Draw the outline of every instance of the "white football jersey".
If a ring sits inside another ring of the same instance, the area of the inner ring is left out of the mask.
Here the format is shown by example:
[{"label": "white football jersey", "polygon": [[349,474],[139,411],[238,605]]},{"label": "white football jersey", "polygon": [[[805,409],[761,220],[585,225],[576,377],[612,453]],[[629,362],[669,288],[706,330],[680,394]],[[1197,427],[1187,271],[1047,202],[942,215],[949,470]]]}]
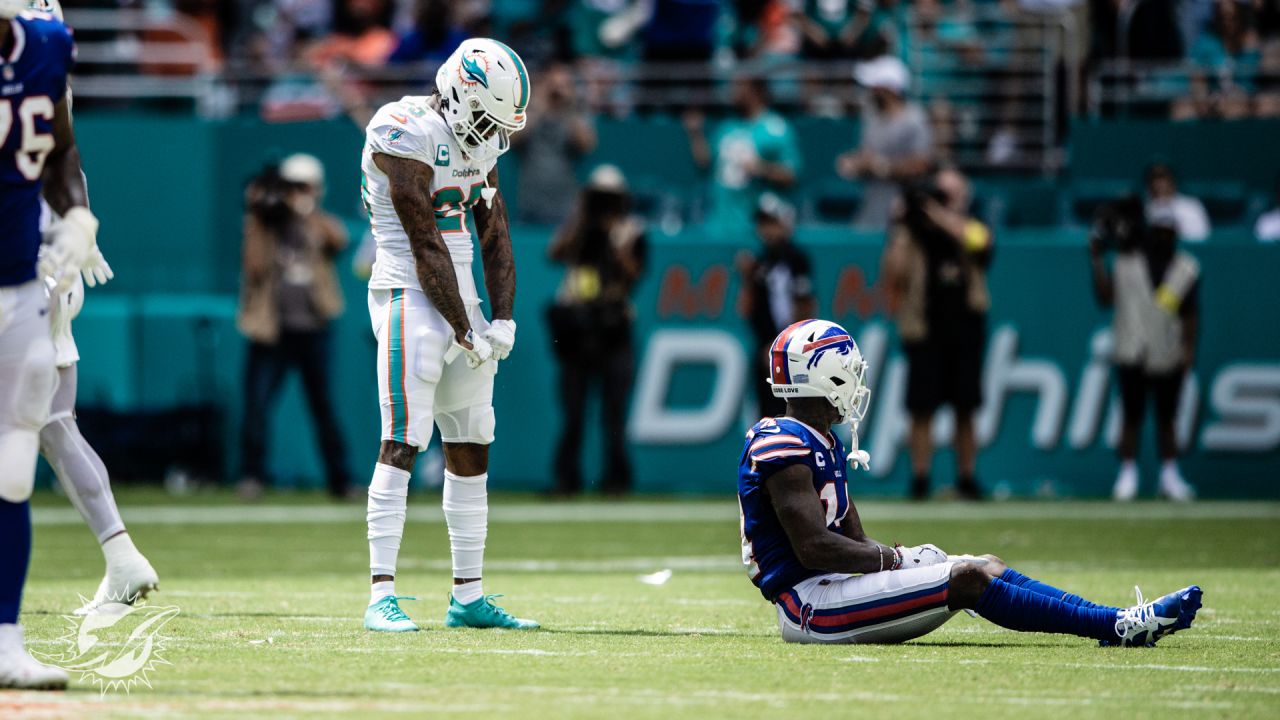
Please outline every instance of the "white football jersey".
[{"label": "white football jersey", "polygon": [[362,160],[362,196],[368,211],[377,249],[369,285],[372,289],[420,288],[409,240],[392,204],[388,177],[373,163],[373,153],[380,153],[418,160],[431,166],[434,173],[429,190],[437,224],[454,263],[471,263],[473,256],[473,245],[468,223],[469,211],[481,198],[486,179],[496,161],[475,165],[465,158],[452,132],[439,112],[429,104],[429,96],[409,96],[384,106],[374,115],[367,128]]}]

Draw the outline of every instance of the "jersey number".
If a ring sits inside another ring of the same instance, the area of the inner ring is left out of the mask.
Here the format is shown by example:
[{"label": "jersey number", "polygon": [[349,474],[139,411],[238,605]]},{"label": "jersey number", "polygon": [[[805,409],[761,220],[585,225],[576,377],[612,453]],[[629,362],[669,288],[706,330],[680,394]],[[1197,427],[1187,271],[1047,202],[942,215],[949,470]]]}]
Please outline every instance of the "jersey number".
[{"label": "jersey number", "polygon": [[819,497],[823,505],[825,512],[825,523],[827,527],[831,526],[836,520],[836,515],[838,511],[838,502],[836,486],[834,482],[830,482],[825,484],[820,492]]},{"label": "jersey number", "polygon": [[455,186],[445,187],[436,192],[432,198],[438,228],[442,232],[465,232],[465,219],[467,211],[480,200],[484,182],[472,184],[468,196],[464,198],[462,188]]},{"label": "jersey number", "polygon": [[[16,167],[27,180],[34,181],[40,179],[47,156],[56,145],[52,133],[37,132],[36,119],[41,118],[51,122],[54,116],[54,104],[49,96],[30,96],[23,99],[16,112],[21,126],[21,140],[15,156]],[[0,145],[6,141],[14,124],[14,114],[13,101],[4,99],[0,104]]]}]

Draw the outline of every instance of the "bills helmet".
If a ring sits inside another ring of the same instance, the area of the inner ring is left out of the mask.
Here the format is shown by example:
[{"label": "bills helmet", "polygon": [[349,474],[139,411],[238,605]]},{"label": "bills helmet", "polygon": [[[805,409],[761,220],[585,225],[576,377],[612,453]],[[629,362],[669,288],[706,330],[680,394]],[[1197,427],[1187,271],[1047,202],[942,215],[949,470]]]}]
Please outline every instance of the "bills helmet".
[{"label": "bills helmet", "polygon": [[525,127],[526,110],[530,97],[530,82],[524,63],[514,51],[503,43],[488,38],[473,38],[464,41],[437,71],[436,86],[441,98],[441,110],[464,153],[472,162],[484,162],[495,159],[509,149],[511,135]]},{"label": "bills helmet", "polygon": [[774,395],[781,398],[818,397],[827,399],[839,412],[843,422],[851,423],[855,432],[868,407],[869,391],[865,383],[866,363],[850,334],[842,326],[823,320],[810,319],[794,323],[779,334],[770,348],[770,384]]}]

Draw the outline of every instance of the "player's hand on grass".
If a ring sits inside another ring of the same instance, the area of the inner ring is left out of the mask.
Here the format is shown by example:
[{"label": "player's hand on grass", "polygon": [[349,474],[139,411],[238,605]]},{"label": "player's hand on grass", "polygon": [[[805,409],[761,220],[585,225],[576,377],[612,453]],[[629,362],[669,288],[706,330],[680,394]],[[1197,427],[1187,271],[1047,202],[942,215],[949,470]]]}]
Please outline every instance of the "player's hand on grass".
[{"label": "player's hand on grass", "polygon": [[468,330],[465,337],[460,339],[455,335],[452,342],[465,357],[468,367],[476,369],[493,357],[493,349],[488,341],[483,337],[472,330]]},{"label": "player's hand on grass", "polygon": [[104,284],[114,278],[114,273],[100,249],[96,244],[91,251],[87,260],[81,267],[80,271],[84,282],[89,288]]},{"label": "player's hand on grass", "polygon": [[516,324],[513,320],[505,319],[493,320],[488,329],[483,333],[482,338],[491,346],[493,358],[498,361],[505,360],[510,354],[513,348],[515,340]]},{"label": "player's hand on grass", "polygon": [[947,561],[947,554],[936,546],[931,544],[923,544],[918,546],[908,547],[897,547],[901,557],[901,569],[907,569],[932,565]]}]

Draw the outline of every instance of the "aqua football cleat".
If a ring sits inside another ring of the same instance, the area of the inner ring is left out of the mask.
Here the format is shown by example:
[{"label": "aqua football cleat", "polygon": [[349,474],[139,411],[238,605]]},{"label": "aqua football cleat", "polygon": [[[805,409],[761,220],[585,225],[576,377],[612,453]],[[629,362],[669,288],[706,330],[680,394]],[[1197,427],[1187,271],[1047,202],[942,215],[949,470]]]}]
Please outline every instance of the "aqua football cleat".
[{"label": "aqua football cleat", "polygon": [[418,631],[419,627],[402,611],[398,604],[398,600],[413,600],[417,598],[404,596],[388,596],[367,607],[364,620],[364,626],[367,630],[383,632],[409,632]]},{"label": "aqua football cleat", "polygon": [[1201,605],[1202,591],[1200,587],[1193,585],[1166,595],[1154,601],[1145,602],[1140,590],[1136,588],[1137,604],[1118,613],[1115,628],[1118,641],[1101,641],[1101,645],[1141,646],[1152,647],[1157,641],[1165,636],[1190,627]]},{"label": "aqua football cleat", "polygon": [[445,626],[451,628],[501,628],[527,630],[541,627],[536,621],[517,618],[491,602],[501,595],[488,595],[464,606],[450,594],[450,603],[445,619]]}]

